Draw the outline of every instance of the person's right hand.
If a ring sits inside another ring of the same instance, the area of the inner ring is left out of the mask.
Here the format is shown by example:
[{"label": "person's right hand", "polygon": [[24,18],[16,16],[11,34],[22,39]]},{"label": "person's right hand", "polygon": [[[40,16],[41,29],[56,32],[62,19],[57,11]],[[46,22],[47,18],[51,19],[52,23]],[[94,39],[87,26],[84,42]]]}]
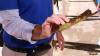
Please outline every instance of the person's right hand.
[{"label": "person's right hand", "polygon": [[[62,15],[58,14],[55,15],[50,16],[52,17],[48,17],[42,25],[43,26],[36,26],[36,28],[35,28],[33,33],[32,36],[32,40],[37,40],[44,39],[50,37],[52,33],[52,28],[55,32],[56,31],[59,29],[54,26],[61,25],[62,25],[66,23],[67,22],[69,22],[69,19]],[[52,25],[53,24],[55,25]]]}]

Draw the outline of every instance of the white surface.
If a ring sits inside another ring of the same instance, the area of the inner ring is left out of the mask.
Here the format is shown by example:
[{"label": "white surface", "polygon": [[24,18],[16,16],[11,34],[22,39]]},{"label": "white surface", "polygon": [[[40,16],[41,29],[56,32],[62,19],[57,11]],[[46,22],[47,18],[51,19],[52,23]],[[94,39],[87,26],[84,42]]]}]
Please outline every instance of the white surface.
[{"label": "white surface", "polygon": [[91,0],[69,0],[72,1],[93,1]]},{"label": "white surface", "polygon": [[83,12],[88,9],[92,10],[92,12],[95,12],[97,9],[94,3],[92,2],[71,2],[70,1],[68,10],[67,13],[68,11],[67,15],[78,15],[82,13]]}]

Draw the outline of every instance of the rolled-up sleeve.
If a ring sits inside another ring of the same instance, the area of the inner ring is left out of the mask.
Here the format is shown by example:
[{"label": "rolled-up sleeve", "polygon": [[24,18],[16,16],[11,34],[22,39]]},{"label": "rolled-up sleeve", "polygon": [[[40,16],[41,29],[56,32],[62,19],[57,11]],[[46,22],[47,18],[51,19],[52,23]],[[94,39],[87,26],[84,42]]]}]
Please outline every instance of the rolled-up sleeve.
[{"label": "rolled-up sleeve", "polygon": [[10,35],[14,36],[15,38],[28,41],[32,44],[36,43],[36,41],[32,41],[31,39],[32,35],[32,30],[35,28],[33,27],[37,24],[33,24],[29,22],[24,20],[25,19],[20,18],[19,13],[20,12],[16,9],[12,10],[8,10],[0,11],[0,22],[3,26],[3,29]]}]

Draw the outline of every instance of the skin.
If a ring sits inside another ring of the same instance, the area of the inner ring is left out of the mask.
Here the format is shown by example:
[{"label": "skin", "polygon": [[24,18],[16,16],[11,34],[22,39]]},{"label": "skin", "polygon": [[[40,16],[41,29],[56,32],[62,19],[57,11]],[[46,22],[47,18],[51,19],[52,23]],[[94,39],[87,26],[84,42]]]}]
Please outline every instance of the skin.
[{"label": "skin", "polygon": [[[52,15],[52,16],[47,18],[47,20],[41,25],[43,26],[35,26],[37,27],[33,30],[32,35],[33,33],[32,38],[32,40],[38,40],[42,39],[47,38],[53,33],[56,33],[57,40],[59,48],[62,50],[64,49],[64,39],[62,35],[61,31],[68,28],[77,23],[83,20],[87,19],[87,17],[88,17],[95,14],[96,13],[98,12],[91,13],[91,10],[87,9],[89,10],[87,10],[83,13],[81,14],[77,17],[73,19],[70,19],[70,20],[64,16],[59,14]],[[66,27],[65,28],[65,26],[66,26]],[[55,45],[55,44],[54,43],[54,45]]]},{"label": "skin", "polygon": [[[46,19],[48,20],[44,20],[46,21],[42,24],[42,27],[41,25],[37,25],[33,31],[32,32],[32,40],[39,40],[47,38],[50,36],[51,36],[51,35],[54,31],[56,34],[57,40],[59,45],[59,49],[60,47],[62,51],[64,48],[64,39],[61,33],[58,29],[60,28],[55,26],[63,25],[67,22],[71,21],[63,15],[57,14],[55,14],[51,16]],[[52,30],[53,28],[53,32]]]}]

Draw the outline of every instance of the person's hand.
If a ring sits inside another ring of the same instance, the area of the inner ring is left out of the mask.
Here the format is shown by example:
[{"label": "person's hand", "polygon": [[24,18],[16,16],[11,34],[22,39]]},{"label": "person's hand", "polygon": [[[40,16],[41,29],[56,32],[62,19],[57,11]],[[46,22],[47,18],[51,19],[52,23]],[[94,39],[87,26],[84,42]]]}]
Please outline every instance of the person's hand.
[{"label": "person's hand", "polygon": [[[57,31],[59,29],[54,26],[56,26],[66,24],[64,23],[69,22],[69,19],[62,15],[58,14],[54,15],[52,15],[52,16],[47,18],[47,20],[41,25],[43,26],[37,26],[35,30],[34,28],[34,31],[32,32],[34,32],[32,36],[33,41],[34,40],[38,40],[43,39],[50,37],[52,33],[52,29],[54,29],[54,31]],[[54,24],[54,25],[53,26],[53,24]]]},{"label": "person's hand", "polygon": [[64,48],[64,38],[61,32],[59,31],[57,31],[56,34],[58,44],[56,48],[59,47],[62,51]]},{"label": "person's hand", "polygon": [[50,17],[48,17],[48,19],[44,22],[51,23],[49,24],[53,23],[57,25],[61,25],[65,24],[65,23],[70,21],[70,19],[69,19],[63,15],[59,14],[55,14]]}]

